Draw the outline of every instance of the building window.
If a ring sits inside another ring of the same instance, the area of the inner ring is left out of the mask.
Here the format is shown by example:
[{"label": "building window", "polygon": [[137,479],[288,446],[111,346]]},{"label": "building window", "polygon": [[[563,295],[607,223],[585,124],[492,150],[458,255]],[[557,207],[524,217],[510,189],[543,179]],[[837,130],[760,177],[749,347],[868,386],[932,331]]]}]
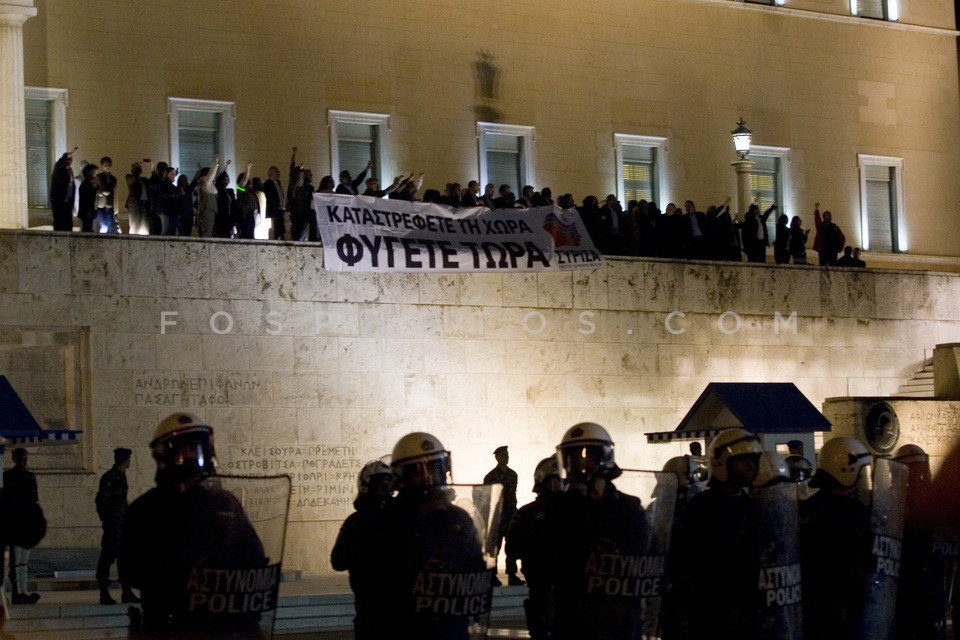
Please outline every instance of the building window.
[{"label": "building window", "polygon": [[902,176],[903,168],[903,160],[899,158],[865,155],[859,155],[861,198],[861,240],[863,249],[875,252],[907,252]]},{"label": "building window", "polygon": [[762,213],[775,203],[779,209],[766,220],[768,235],[771,239],[775,234],[776,220],[780,214],[790,215],[791,210],[789,201],[790,187],[790,175],[788,170],[790,161],[790,152],[789,148],[753,145],[750,152],[749,159],[756,163],[750,174],[751,193],[755,195],[759,192],[760,196],[758,204]]},{"label": "building window", "polygon": [[214,155],[220,154],[222,171],[227,160],[232,160],[234,166],[241,164],[240,160],[235,158],[234,133],[235,106],[233,102],[172,98],[168,98],[170,137],[170,164],[189,177],[193,176],[197,166],[210,166]]},{"label": "building window", "polygon": [[624,205],[632,200],[644,200],[657,203],[662,208],[666,197],[665,162],[666,146],[667,138],[621,134],[614,134],[617,174],[617,189],[618,197]]},{"label": "building window", "polygon": [[[389,115],[329,110],[328,114],[329,120],[331,152],[331,174],[336,182],[340,172],[347,169],[355,179],[366,167],[372,159],[374,163],[366,178],[377,178],[382,185],[393,182],[389,145],[390,140]],[[364,187],[360,186],[360,193],[364,192]]]},{"label": "building window", "polygon": [[492,182],[498,189],[501,184],[508,184],[518,197],[524,185],[537,186],[535,182],[534,157],[535,131],[534,127],[517,125],[506,125],[478,122],[478,130],[480,179],[481,186]]},{"label": "building window", "polygon": [[69,150],[66,146],[66,123],[67,89],[25,87],[25,117],[28,206],[36,208],[49,208],[49,185],[54,164],[61,154]]},{"label": "building window", "polygon": [[851,0],[851,13],[856,16],[884,20],[895,21],[899,20],[899,8],[898,4],[899,0]]}]

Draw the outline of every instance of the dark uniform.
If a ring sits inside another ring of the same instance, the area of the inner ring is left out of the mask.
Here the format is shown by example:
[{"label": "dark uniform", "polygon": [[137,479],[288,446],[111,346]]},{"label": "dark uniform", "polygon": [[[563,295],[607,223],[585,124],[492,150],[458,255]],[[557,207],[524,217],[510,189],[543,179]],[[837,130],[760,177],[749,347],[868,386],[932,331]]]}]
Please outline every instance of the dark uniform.
[{"label": "dark uniform", "polygon": [[[516,472],[508,467],[502,468],[498,465],[484,476],[483,485],[501,484],[503,488],[502,497],[502,509],[500,518],[497,544],[498,550],[508,533],[513,517],[517,510],[517,498],[518,476]],[[507,551],[506,558],[506,573],[510,576],[516,576],[517,570],[516,558]]]},{"label": "dark uniform", "polygon": [[392,610],[390,618],[392,632],[389,637],[423,640],[467,640],[469,619],[490,608],[490,574],[483,559],[477,530],[467,512],[451,503],[443,486],[424,489],[415,488],[402,492],[386,507],[380,532],[381,540],[373,549],[379,568],[382,602]]},{"label": "dark uniform", "polygon": [[642,568],[643,558],[647,554],[648,524],[640,499],[617,491],[612,482],[608,482],[605,496],[598,500],[573,491],[557,495],[551,501],[555,525],[554,536],[550,542],[553,561],[551,580],[555,586],[556,598],[554,637],[560,639],[602,638],[606,640],[632,640],[641,638],[643,623],[643,592],[646,586]]},{"label": "dark uniform", "polygon": [[720,639],[748,637],[753,626],[753,608],[756,591],[756,550],[749,532],[750,498],[744,494],[730,496],[718,488],[712,488],[694,496],[687,506],[672,558],[680,565],[672,568],[671,612],[675,616],[679,609],[682,623],[673,629],[683,637],[696,638],[708,637]]},{"label": "dark uniform", "polygon": [[834,494],[823,488],[807,500],[801,503],[801,539],[804,616],[804,637],[826,640],[842,640],[858,638],[866,568],[871,543],[870,514],[866,506],[855,497]]},{"label": "dark uniform", "polygon": [[383,511],[389,498],[372,494],[360,494],[354,502],[355,512],[344,521],[331,553],[331,567],[337,571],[349,571],[349,583],[355,599],[354,631],[356,640],[376,639],[389,637],[395,630],[384,602],[382,583],[382,567],[378,565],[375,550],[383,521]]},{"label": "dark uniform", "polygon": [[524,576],[527,582],[529,597],[527,608],[527,617],[530,634],[533,639],[550,637],[553,612],[553,591],[550,579],[551,564],[557,559],[550,556],[549,545],[545,544],[553,534],[551,523],[551,504],[556,498],[556,494],[540,494],[534,501],[519,508],[512,519],[506,541],[506,552],[509,557],[515,558],[521,562]]},{"label": "dark uniform", "polygon": [[27,594],[27,580],[26,564],[30,549],[37,545],[46,534],[46,521],[39,503],[37,482],[35,474],[24,466],[17,466],[3,472],[3,496],[0,517],[3,521],[4,537],[4,545],[10,545],[10,570],[9,575],[13,589],[13,603],[36,602],[40,597],[35,594]]},{"label": "dark uniform", "polygon": [[[267,560],[261,543],[236,497],[217,487],[215,478],[181,492],[173,488],[153,488],[135,500],[128,508],[120,557],[122,573],[132,586],[141,589],[144,631],[152,635],[168,637],[258,638],[258,611],[273,603],[263,602],[264,598],[238,592],[229,585],[240,581],[265,585],[276,576],[265,574],[276,570],[277,565],[264,569]],[[263,570],[254,573],[241,570]]]},{"label": "dark uniform", "polygon": [[[102,523],[101,553],[97,564],[96,579],[101,589],[106,589],[110,583],[110,568],[117,559],[121,541],[121,533],[128,505],[128,484],[124,471],[114,466],[101,476],[98,492],[96,496],[96,506],[98,515]],[[121,576],[121,583],[125,583]]]}]

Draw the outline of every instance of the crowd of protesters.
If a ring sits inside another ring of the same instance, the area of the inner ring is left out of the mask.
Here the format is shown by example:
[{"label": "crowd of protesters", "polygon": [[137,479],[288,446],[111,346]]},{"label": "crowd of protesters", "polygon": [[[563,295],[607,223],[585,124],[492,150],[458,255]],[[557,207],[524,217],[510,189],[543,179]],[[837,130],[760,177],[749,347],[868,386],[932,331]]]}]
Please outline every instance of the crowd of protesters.
[{"label": "crowd of protesters", "polygon": [[[133,163],[125,179],[128,194],[125,203],[129,234],[307,241],[320,241],[313,193],[333,193],[426,202],[458,207],[486,207],[490,209],[521,209],[555,205],[567,210],[576,207],[595,246],[605,255],[729,261],[767,262],[767,248],[773,246],[774,263],[807,264],[808,228],[804,228],[800,217],[780,213],[776,204],[761,212],[758,194],[742,217],[730,211],[730,198],[701,212],[690,199],[680,207],[670,202],[662,212],[655,201],[631,200],[625,209],[613,193],[602,201],[590,194],[578,205],[569,192],[554,199],[550,187],[523,186],[518,198],[510,185],[487,183],[481,192],[479,182],[447,183],[443,189],[422,189],[424,174],[395,177],[391,184],[383,186],[376,177],[366,177],[373,165],[372,160],[356,178],[347,170],[341,171],[336,183],[331,175],[323,176],[315,187],[312,171],[297,161],[297,148],[293,147],[285,189],[277,166],[269,166],[267,180],[252,176],[253,164],[248,164],[232,189],[227,169],[230,159],[221,168],[219,155],[207,167],[198,165],[192,177],[163,162],[153,163],[148,159]],[[104,156],[98,165],[84,162],[78,179],[73,176],[73,152],[63,154],[54,167],[50,192],[55,230],[72,231],[74,210],[83,232],[122,233],[115,196],[118,179],[111,173],[112,159]],[[812,245],[822,266],[864,266],[859,248],[845,247],[845,236],[828,211],[821,212],[817,202],[814,211],[815,237]],[[767,224],[772,215],[775,223],[772,241]]]}]

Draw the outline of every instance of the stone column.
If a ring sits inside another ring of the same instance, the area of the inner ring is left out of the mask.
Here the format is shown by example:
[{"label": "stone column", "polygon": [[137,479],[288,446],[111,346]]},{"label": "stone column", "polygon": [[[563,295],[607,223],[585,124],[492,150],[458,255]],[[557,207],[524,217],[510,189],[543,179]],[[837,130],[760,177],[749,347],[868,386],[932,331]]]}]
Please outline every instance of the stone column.
[{"label": "stone column", "polygon": [[38,13],[31,0],[0,0],[0,228],[26,228],[28,224],[28,205],[26,167],[25,120],[24,103],[23,23]]},{"label": "stone column", "polygon": [[754,161],[746,160],[741,160],[731,163],[737,175],[738,213],[742,217],[753,200],[753,196],[751,192],[750,177],[751,172],[755,165]]}]

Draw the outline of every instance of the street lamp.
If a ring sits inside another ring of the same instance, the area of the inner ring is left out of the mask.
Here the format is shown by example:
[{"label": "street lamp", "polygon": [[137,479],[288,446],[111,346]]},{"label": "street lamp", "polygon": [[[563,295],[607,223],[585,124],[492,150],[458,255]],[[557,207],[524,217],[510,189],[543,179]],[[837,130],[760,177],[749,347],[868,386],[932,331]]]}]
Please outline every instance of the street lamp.
[{"label": "street lamp", "polygon": [[752,132],[746,128],[744,119],[741,117],[737,124],[737,128],[731,132],[736,152],[739,154],[741,160],[745,160],[750,151],[752,136]]},{"label": "street lamp", "polygon": [[740,159],[732,163],[737,177],[738,208],[741,215],[745,214],[748,206],[752,201],[751,192],[751,172],[756,163],[745,158],[749,155],[752,138],[752,132],[746,126],[742,116],[737,123],[737,128],[731,132],[734,143],[735,149]]}]

